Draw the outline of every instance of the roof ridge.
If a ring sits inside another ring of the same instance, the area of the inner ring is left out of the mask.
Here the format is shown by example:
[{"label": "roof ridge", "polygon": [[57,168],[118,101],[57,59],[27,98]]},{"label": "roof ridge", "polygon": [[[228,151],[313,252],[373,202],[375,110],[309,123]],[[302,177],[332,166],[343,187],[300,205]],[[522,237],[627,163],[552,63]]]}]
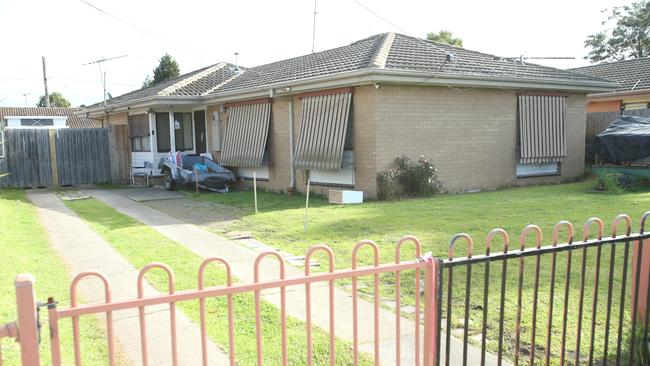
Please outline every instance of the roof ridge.
[{"label": "roof ridge", "polygon": [[221,87],[225,85],[236,78],[243,74],[243,71],[240,71],[233,76],[227,79],[221,83],[213,87],[201,94],[200,95],[202,96],[207,95],[215,91]]},{"label": "roof ridge", "polygon": [[650,60],[650,56],[646,56],[642,57],[631,59],[615,61],[599,63],[600,64],[593,64],[569,69],[569,70],[573,70],[589,68],[595,68],[603,66],[614,65],[612,64],[628,63],[638,61],[646,61]]},{"label": "roof ridge", "polygon": [[395,32],[389,32],[385,34],[381,44],[377,48],[377,49],[372,59],[368,66],[374,68],[385,68],[386,63],[395,38]]},{"label": "roof ridge", "polygon": [[175,91],[187,85],[220,69],[226,66],[226,62],[221,62],[206,68],[204,70],[179,81],[179,82],[172,84],[158,92],[157,95],[165,96],[170,95]]}]

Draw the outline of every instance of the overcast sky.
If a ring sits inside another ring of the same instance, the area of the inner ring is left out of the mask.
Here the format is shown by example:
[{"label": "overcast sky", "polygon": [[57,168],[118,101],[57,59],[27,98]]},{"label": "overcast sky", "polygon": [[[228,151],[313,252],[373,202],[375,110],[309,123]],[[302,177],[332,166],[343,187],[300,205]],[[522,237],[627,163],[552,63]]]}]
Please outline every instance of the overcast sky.
[{"label": "overcast sky", "polygon": [[[46,56],[49,90],[60,92],[76,106],[100,101],[102,97],[100,75],[97,65],[82,66],[88,62],[102,58],[123,55],[127,57],[105,63],[108,91],[115,96],[139,88],[146,75],[151,73],[161,55],[168,52],[177,60],[183,73],[221,61],[235,62],[233,52],[239,52],[239,65],[254,66],[311,52],[314,0],[217,1],[181,0],[86,0],[107,13],[103,13],[78,0],[0,0],[0,106],[34,106],[43,91],[41,56]],[[599,30],[605,17],[601,10],[631,2],[620,0],[510,0],[477,1],[353,0],[319,0],[317,6],[315,51],[338,47],[374,34],[391,31],[424,37],[428,31],[449,30],[463,39],[466,48],[507,57],[520,56],[571,56],[576,60],[537,62],[561,68],[586,65],[584,42],[586,36]]]}]

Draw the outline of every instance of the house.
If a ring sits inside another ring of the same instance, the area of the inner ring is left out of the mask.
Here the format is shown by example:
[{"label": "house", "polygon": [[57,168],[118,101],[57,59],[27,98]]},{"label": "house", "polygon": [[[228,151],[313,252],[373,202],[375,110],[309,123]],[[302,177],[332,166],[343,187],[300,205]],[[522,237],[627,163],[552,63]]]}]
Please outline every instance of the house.
[{"label": "house", "polygon": [[577,72],[602,78],[611,80],[620,84],[615,90],[607,92],[593,93],[588,95],[587,113],[608,112],[627,112],[635,110],[641,110],[650,108],[650,56],[637,59],[606,63],[577,68],[570,70]]},{"label": "house", "polygon": [[16,128],[101,128],[101,121],[77,115],[81,108],[41,107],[0,107],[0,120],[5,128],[13,129]]},{"label": "house", "polygon": [[614,91],[592,93],[588,95],[586,137],[590,139],[602,131],[621,114],[635,116],[650,117],[650,57],[601,64],[572,69],[571,71],[577,72],[592,76],[608,79],[618,83],[618,87]]},{"label": "house", "polygon": [[245,181],[256,175],[261,187],[274,190],[304,189],[308,179],[315,191],[326,193],[331,186],[362,190],[369,199],[377,195],[376,173],[392,167],[395,157],[405,155],[416,158],[422,155],[434,161],[444,187],[451,192],[562,181],[583,175],[586,94],[611,91],[617,84],[597,77],[525,63],[394,33],[383,33],[337,48],[250,68],[242,68],[226,63],[215,64],[148,88],[138,90],[86,108],[85,114],[93,118],[102,118],[107,125],[129,129],[132,164],[140,165],[145,160],[154,162],[170,151],[193,153],[210,152],[216,160],[233,169]]}]

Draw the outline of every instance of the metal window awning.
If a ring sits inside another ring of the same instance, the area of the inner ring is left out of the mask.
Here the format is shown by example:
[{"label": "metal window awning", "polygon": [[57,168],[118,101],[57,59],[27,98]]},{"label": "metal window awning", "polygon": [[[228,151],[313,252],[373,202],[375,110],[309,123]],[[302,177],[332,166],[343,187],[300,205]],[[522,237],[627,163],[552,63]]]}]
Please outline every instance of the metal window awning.
[{"label": "metal window awning", "polygon": [[566,96],[548,95],[534,95],[524,94],[519,96],[518,105],[519,134],[520,142],[520,163],[525,164],[538,164],[560,162],[566,157],[566,131],[565,127],[566,111]]},{"label": "metal window awning", "polygon": [[221,154],[220,163],[225,166],[237,167],[256,168],[261,166],[264,154],[267,139],[271,113],[271,103],[267,101],[248,104],[241,104],[229,107],[228,124],[225,133],[223,146]]},{"label": "metal window awning", "polygon": [[352,92],[343,92],[342,93],[310,96],[302,99],[301,127],[294,158],[294,164],[297,169],[329,171],[336,171],[341,169],[344,147],[350,112]]}]

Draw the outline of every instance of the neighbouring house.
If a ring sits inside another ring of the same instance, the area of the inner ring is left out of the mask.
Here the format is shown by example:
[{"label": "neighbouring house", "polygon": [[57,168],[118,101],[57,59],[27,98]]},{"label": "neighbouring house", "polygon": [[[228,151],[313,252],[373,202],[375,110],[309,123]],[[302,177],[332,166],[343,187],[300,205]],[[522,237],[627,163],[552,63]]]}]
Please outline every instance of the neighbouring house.
[{"label": "neighbouring house", "polygon": [[307,179],[315,191],[325,193],[331,186],[362,190],[369,199],[377,195],[376,177],[378,172],[391,168],[396,157],[406,155],[415,159],[422,155],[432,160],[446,189],[453,192],[562,181],[583,175],[586,107],[586,94],[613,90],[617,85],[601,78],[522,62],[393,33],[382,33],[342,47],[250,68],[219,63],[159,84],[110,99],[106,105],[96,104],[85,108],[85,116],[102,119],[106,125],[128,129],[132,163],[139,166],[145,161],[156,163],[167,152],[183,151],[192,154],[208,152],[223,165],[232,168],[246,185],[255,172],[261,186],[268,189],[305,191]]},{"label": "neighbouring house", "polygon": [[0,159],[3,159],[5,155],[5,142],[4,129],[48,129],[71,128],[97,128],[101,127],[101,121],[78,115],[81,110],[80,108],[64,108],[54,107],[50,108],[42,107],[0,107]]},{"label": "neighbouring house", "polygon": [[571,69],[572,71],[611,80],[619,84],[617,88],[611,91],[592,93],[587,96],[587,136],[592,137],[603,130],[621,114],[635,116],[650,117],[650,56],[637,59],[606,63]]},{"label": "neighbouring house", "polygon": [[101,128],[101,120],[95,120],[78,114],[81,110],[80,108],[42,107],[0,107],[0,120],[3,126],[10,129],[19,128]]}]

